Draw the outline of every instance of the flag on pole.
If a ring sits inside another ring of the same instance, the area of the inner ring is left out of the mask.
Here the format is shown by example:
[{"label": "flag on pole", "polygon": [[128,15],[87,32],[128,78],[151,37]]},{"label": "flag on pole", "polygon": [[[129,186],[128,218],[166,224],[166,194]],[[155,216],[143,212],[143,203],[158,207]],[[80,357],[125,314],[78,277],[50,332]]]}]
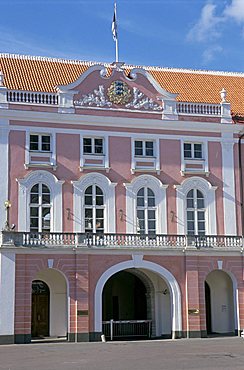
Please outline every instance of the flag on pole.
[{"label": "flag on pole", "polygon": [[113,40],[116,41],[117,41],[117,21],[116,6],[116,1],[114,4],[114,13],[112,23],[112,30]]}]

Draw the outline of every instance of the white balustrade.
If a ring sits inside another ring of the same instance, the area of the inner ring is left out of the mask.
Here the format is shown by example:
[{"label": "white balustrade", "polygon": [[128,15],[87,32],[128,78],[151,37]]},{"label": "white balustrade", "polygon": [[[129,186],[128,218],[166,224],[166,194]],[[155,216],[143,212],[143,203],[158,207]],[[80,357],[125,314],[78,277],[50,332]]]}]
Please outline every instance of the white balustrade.
[{"label": "white balustrade", "polygon": [[54,105],[58,105],[58,96],[56,93],[38,92],[25,91],[13,90],[8,90],[7,93],[7,101],[9,102],[16,103],[37,104]]},{"label": "white balustrade", "polygon": [[219,104],[196,103],[185,102],[178,102],[177,105],[177,111],[179,114],[198,115],[204,115],[221,116],[221,105]]}]

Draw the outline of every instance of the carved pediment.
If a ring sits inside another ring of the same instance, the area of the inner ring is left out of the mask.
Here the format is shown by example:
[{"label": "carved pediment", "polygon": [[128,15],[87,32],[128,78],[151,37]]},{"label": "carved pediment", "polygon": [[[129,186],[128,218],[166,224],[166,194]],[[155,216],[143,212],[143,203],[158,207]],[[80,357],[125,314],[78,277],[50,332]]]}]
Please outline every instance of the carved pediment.
[{"label": "carved pediment", "polygon": [[133,111],[165,111],[165,106],[164,101],[168,101],[175,102],[177,94],[172,94],[161,88],[159,84],[155,80],[148,72],[142,69],[133,69],[129,75],[126,75],[124,70],[120,68],[114,68],[109,76],[107,69],[101,66],[92,66],[85,72],[74,82],[65,86],[58,86],[61,101],[64,96],[68,98],[70,103],[70,107],[81,108],[87,108],[85,107],[96,108],[115,109]]}]

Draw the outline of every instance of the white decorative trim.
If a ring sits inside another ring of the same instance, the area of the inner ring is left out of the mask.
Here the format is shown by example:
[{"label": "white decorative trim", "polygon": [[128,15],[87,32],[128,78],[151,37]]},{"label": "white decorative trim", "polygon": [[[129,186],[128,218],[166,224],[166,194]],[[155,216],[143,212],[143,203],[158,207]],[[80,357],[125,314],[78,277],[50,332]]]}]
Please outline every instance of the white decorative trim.
[{"label": "white decorative trim", "polygon": [[[133,174],[136,172],[155,172],[160,175],[160,151],[159,140],[158,136],[151,137],[147,136],[136,136],[132,134],[131,136],[130,134],[131,140],[131,173]],[[140,141],[144,142],[148,141],[152,141],[154,146],[154,156],[152,157],[143,155],[141,156],[135,156],[135,141]],[[148,166],[144,165],[144,166],[136,164],[139,163],[148,163]],[[151,167],[150,164],[154,164]]]},{"label": "white decorative trim", "polygon": [[222,165],[223,187],[223,197],[224,217],[224,221],[225,235],[236,235],[237,230],[236,223],[236,205],[235,182],[234,159],[234,140],[232,134],[223,134],[223,139],[221,143],[222,151]]},{"label": "white decorative trim", "polygon": [[104,196],[104,203],[105,207],[104,214],[104,229],[105,233],[116,233],[116,223],[115,200],[115,188],[118,183],[112,183],[107,177],[102,174],[95,172],[84,175],[77,181],[72,181],[74,188],[74,210],[73,208],[74,216],[74,232],[84,232],[85,229],[83,212],[84,206],[84,193],[87,187],[91,185],[96,185],[100,187],[103,192]]},{"label": "white decorative trim", "polygon": [[0,336],[9,335],[14,335],[14,329],[15,307],[15,270],[16,272],[15,263],[15,253],[11,252],[1,251],[0,256],[0,317]]},{"label": "white decorative trim", "polygon": [[53,268],[54,259],[48,259],[48,268]]},{"label": "white decorative trim", "polygon": [[[41,128],[42,127],[38,128],[31,129],[29,126],[26,130],[25,154],[25,168],[34,167],[51,167],[55,169],[56,169],[56,135],[55,131],[51,129]],[[31,134],[36,135],[45,135],[45,134],[50,136],[50,152],[39,151],[35,152],[36,151],[30,152],[30,136]],[[31,162],[31,155],[38,157],[38,156],[42,157],[46,157],[50,160],[46,162],[42,162],[38,163],[37,161],[33,162]]]},{"label": "white decorative trim", "polygon": [[218,269],[222,270],[223,266],[223,261],[221,260],[219,260],[217,261]]},{"label": "white decorative trim", "polygon": [[203,194],[205,200],[206,216],[206,235],[217,235],[216,211],[215,191],[217,188],[211,185],[207,180],[196,176],[194,176],[183,181],[181,185],[176,185],[176,196],[177,216],[178,234],[186,234],[187,230],[186,219],[186,197],[188,192],[192,189],[199,189]]},{"label": "white decorative trim", "polygon": [[[208,153],[208,140],[209,139],[200,137],[192,139],[191,137],[186,137],[183,139],[181,139],[181,175],[183,176],[186,174],[204,174],[209,177]],[[203,145],[202,146],[202,150],[203,158],[201,159],[185,159],[184,156],[184,143],[199,144]],[[187,164],[193,164],[200,165],[203,167],[201,168],[196,168],[188,169],[186,168]]]},{"label": "white decorative trim", "polygon": [[173,274],[163,267],[155,263],[143,260],[139,257],[133,260],[122,262],[115,265],[106,270],[101,276],[96,284],[94,302],[95,300],[94,311],[94,326],[95,332],[102,332],[102,297],[103,289],[105,285],[109,278],[118,272],[126,269],[135,268],[139,268],[146,269],[155,273],[165,281],[169,288],[170,294],[171,307],[172,323],[172,329],[173,337],[175,332],[182,332],[182,317],[181,296],[181,292],[178,283]]},{"label": "white decorative trim", "polygon": [[54,175],[47,171],[43,170],[38,170],[30,173],[23,179],[17,179],[19,186],[18,211],[18,231],[29,231],[29,205],[30,201],[29,199],[32,186],[38,183],[43,183],[49,187],[51,194],[51,232],[62,232],[62,216],[63,212],[62,205],[62,186],[65,181],[58,180]]},{"label": "white decorative trim", "polygon": [[[109,151],[108,134],[103,132],[103,133],[95,134],[97,133],[92,131],[86,132],[82,131],[84,132],[80,135],[80,170],[82,171],[85,169],[106,170],[106,172],[109,172]],[[83,149],[83,138],[89,138],[94,139],[96,138],[103,139],[103,147],[104,151],[103,155],[89,154],[84,154]],[[103,163],[100,164],[92,163],[86,166],[85,159],[94,160],[99,160]]]},{"label": "white decorative trim", "polygon": [[161,181],[155,177],[151,175],[142,175],[132,180],[134,181],[130,183],[125,183],[124,185],[126,189],[126,233],[137,233],[136,203],[136,199],[137,193],[139,189],[145,186],[151,188],[155,195],[156,211],[156,230],[157,234],[167,234],[167,203],[166,190],[169,185],[163,185]]},{"label": "white decorative trim", "polygon": [[[0,149],[1,167],[1,171],[0,192],[0,229],[1,231],[4,227],[6,219],[6,214],[4,206],[4,202],[9,199],[8,198],[8,177],[9,155],[9,128],[5,126],[5,127],[0,128]],[[5,120],[1,120],[0,123],[1,126],[2,122],[7,125],[9,123]]]}]

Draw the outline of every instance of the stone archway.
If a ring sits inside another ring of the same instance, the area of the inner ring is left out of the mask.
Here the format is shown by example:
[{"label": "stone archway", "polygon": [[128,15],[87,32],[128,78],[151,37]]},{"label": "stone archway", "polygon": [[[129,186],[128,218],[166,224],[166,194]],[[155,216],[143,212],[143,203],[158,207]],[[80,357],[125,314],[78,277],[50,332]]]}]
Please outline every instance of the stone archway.
[{"label": "stone archway", "polygon": [[222,270],[214,270],[208,274],[205,281],[205,296],[206,318],[206,325],[207,333],[210,334],[226,335],[227,334],[236,334],[238,329],[237,310],[237,304],[236,299],[237,299],[235,279],[233,282],[233,277],[226,272]]},{"label": "stone archway", "polygon": [[35,276],[34,281],[37,280],[41,281],[47,285],[50,292],[49,297],[49,336],[58,337],[67,337],[68,331],[68,288],[66,279],[63,274],[59,271],[55,269],[50,268],[39,271]]},{"label": "stone archway", "polygon": [[120,271],[131,269],[135,269],[140,271],[142,269],[144,273],[148,271],[153,273],[158,276],[166,283],[169,293],[170,304],[171,328],[172,338],[181,336],[182,332],[182,317],[181,298],[181,294],[179,286],[174,276],[167,270],[163,267],[155,263],[143,260],[143,255],[134,255],[133,260],[122,262],[111,267],[103,273],[97,283],[95,290],[95,301],[94,314],[95,322],[94,324],[95,332],[102,333],[102,294],[104,286],[110,277],[116,273]]}]

